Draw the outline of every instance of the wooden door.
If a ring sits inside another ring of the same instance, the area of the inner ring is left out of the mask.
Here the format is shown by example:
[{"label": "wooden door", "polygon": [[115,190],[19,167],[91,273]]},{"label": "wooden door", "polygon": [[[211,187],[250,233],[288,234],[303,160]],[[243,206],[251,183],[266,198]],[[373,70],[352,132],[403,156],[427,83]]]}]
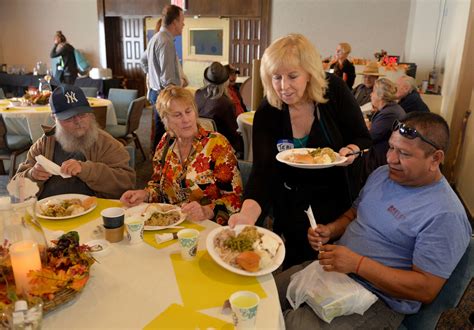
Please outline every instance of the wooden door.
[{"label": "wooden door", "polygon": [[145,76],[141,69],[139,61],[141,55],[144,50],[144,37],[143,18],[131,17],[105,17],[104,23],[105,29],[105,34],[107,66],[112,69],[113,74],[115,78],[123,79],[122,87],[126,88],[138,90],[138,96],[145,95]]},{"label": "wooden door", "polygon": [[130,89],[137,89],[139,97],[145,94],[145,87],[144,83],[145,77],[140,65],[140,58],[144,50],[144,21],[142,17],[121,17],[122,36],[123,72],[126,79],[126,87]]}]

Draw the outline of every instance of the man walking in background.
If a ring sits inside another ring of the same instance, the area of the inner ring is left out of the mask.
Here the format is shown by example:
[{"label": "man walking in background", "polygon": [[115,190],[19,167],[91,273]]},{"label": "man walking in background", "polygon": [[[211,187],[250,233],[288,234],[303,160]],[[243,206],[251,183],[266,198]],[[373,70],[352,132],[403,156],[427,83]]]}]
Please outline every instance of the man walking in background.
[{"label": "man walking in background", "polygon": [[184,15],[183,11],[180,7],[173,5],[166,5],[162,12],[162,25],[159,31],[150,40],[147,50],[146,59],[148,67],[149,81],[150,88],[149,99],[153,107],[153,111],[155,123],[152,135],[152,154],[165,131],[165,130],[157,111],[155,105],[158,95],[162,89],[169,85],[181,86],[181,79],[178,58],[177,60],[176,50],[173,39],[177,36],[181,35],[184,25]]}]

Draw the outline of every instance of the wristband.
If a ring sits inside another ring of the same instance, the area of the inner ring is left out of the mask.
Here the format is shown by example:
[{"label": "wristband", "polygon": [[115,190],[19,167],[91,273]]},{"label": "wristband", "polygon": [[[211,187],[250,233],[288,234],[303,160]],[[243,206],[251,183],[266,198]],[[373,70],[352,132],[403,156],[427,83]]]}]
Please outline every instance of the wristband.
[{"label": "wristband", "polygon": [[357,265],[355,273],[356,274],[358,275],[360,267],[364,258],[365,258],[365,256],[361,256],[361,257]]}]

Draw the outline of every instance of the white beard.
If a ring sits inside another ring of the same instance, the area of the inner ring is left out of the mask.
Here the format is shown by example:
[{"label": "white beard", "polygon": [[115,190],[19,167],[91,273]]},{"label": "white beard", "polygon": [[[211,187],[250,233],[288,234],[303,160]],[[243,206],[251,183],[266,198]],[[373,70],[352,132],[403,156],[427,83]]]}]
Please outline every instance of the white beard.
[{"label": "white beard", "polygon": [[76,137],[71,134],[67,133],[58,121],[56,123],[55,137],[59,144],[60,144],[64,151],[69,152],[80,152],[84,154],[94,143],[97,140],[99,131],[98,125],[94,117],[90,122],[90,126],[88,131],[84,135],[80,137]]}]

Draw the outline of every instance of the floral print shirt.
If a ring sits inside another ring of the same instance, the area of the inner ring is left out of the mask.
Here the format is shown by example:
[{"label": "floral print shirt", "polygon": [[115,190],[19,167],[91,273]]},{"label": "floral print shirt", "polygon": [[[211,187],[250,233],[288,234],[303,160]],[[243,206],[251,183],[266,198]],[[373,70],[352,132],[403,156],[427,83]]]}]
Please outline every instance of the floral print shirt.
[{"label": "floral print shirt", "polygon": [[166,133],[159,143],[153,159],[153,172],[152,177],[145,189],[150,193],[149,202],[160,202],[178,205],[187,202],[196,201],[203,205],[209,205],[214,211],[214,221],[225,226],[230,215],[239,211],[242,204],[242,182],[237,161],[231,145],[224,136],[219,133],[208,131],[199,126],[197,135],[194,139],[190,154],[182,165],[179,157],[177,142]]}]

